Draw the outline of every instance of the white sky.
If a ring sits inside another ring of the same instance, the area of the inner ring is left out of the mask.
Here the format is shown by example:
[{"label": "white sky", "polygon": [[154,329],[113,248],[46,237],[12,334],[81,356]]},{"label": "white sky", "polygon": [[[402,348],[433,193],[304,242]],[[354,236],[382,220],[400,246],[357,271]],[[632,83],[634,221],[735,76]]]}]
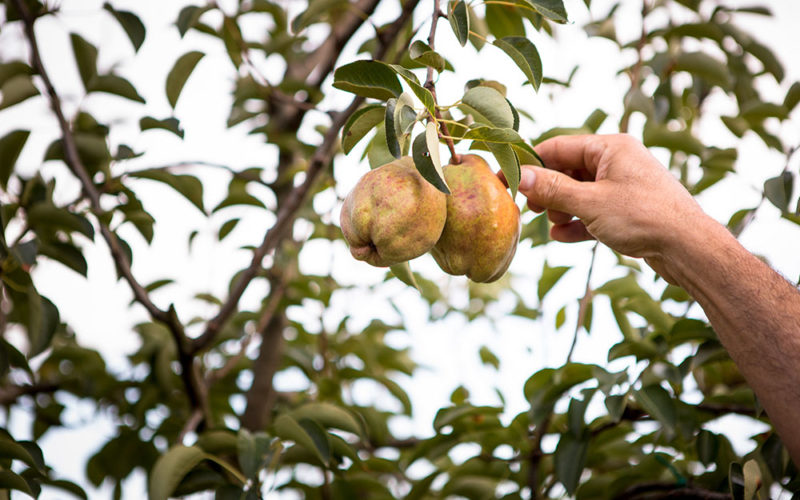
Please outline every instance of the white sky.
[{"label": "white sky", "polygon": [[[104,13],[97,14],[102,1],[63,1],[63,14],[37,23],[46,65],[71,114],[78,105],[89,109],[102,121],[113,124],[111,140],[148,153],[143,158],[129,162],[124,168],[139,168],[197,159],[238,168],[275,165],[275,152],[258,137],[247,137],[242,129],[225,130],[233,70],[221,44],[193,33],[180,40],[173,24],[181,2],[114,1],[115,7],[136,11],[148,27],[147,40],[136,58],[122,30]],[[492,310],[498,328],[491,330],[486,319],[468,323],[455,315],[431,325],[418,293],[397,282],[385,285],[378,293],[343,292],[324,316],[325,325],[334,326],[345,313],[353,314],[353,326],[364,325],[373,317],[395,318],[387,299],[392,297],[404,312],[408,332],[390,334],[390,343],[411,346],[414,358],[426,368],[400,382],[411,394],[415,409],[414,420],[396,422],[398,431],[428,435],[432,418],[458,384],[468,387],[476,404],[498,404],[495,387],[504,394],[510,416],[526,409],[521,385],[537,368],[562,365],[568,350],[587,273],[591,243],[572,245],[553,244],[531,250],[526,243],[519,248],[511,268],[517,276],[512,284],[533,306],[541,263],[574,266],[544,301],[544,317],[537,323],[504,316],[511,304],[503,299]],[[512,103],[533,114],[537,123],[523,126],[523,136],[531,137],[553,126],[577,126],[598,106],[611,115],[600,132],[615,132],[624,81],[615,72],[624,64],[611,41],[586,38],[581,29],[589,16],[581,0],[565,1],[572,23],[557,29],[557,41],[531,34],[541,53],[545,75],[564,79],[575,64],[581,65],[570,90],[548,88],[536,95],[529,86],[517,86],[524,78],[506,56],[488,46],[480,55],[458,46],[446,23],[440,23],[437,47],[458,69],[457,75],[446,73],[436,83],[441,102],[457,100],[467,80],[481,77],[499,79],[507,85]],[[135,248],[134,272],[143,284],[168,276],[179,283],[153,294],[161,307],[175,301],[182,318],[211,315],[214,310],[190,299],[197,291],[224,294],[230,275],[248,263],[250,257],[237,246],[258,242],[274,217],[253,208],[229,208],[207,220],[170,189],[145,181],[137,181],[144,204],[157,220],[155,241],[149,247],[131,230],[122,233]],[[88,281],[59,265],[41,261],[35,273],[40,291],[59,305],[63,319],[74,326],[82,343],[101,350],[113,370],[129,371],[124,357],[138,346],[130,325],[146,319],[141,307],[128,308],[130,293],[124,283],[114,281],[114,268],[102,243],[85,251],[90,268]],[[109,419],[93,414],[91,405],[73,402],[65,414],[70,429],[50,432],[41,443],[47,461],[61,477],[82,481],[85,460],[114,433]],[[757,204],[762,182],[784,169],[784,159],[750,138],[740,143],[737,175],[704,193],[699,200],[711,214],[723,223],[736,209]],[[778,210],[766,205],[741,240],[750,250],[767,257],[774,267],[794,281],[800,274],[800,229],[779,218]],[[67,39],[73,29],[100,47],[100,70],[113,68],[131,80],[148,103],[142,106],[116,97],[96,95],[84,99]],[[740,24],[780,53],[788,76],[782,90],[800,78],[800,66],[793,62],[800,50],[795,24],[800,17],[800,1],[784,0],[767,2],[777,15],[773,20],[741,15]],[[305,247],[300,260],[303,272],[332,274],[343,283],[371,284],[381,281],[385,272],[353,260],[342,243],[313,242]],[[187,131],[185,141],[162,131],[137,132],[140,113],[164,119],[171,113],[163,92],[165,77],[177,56],[197,48],[207,53],[186,85],[175,113]],[[0,136],[17,127],[34,129],[19,164],[30,174],[38,168],[43,149],[58,135],[57,123],[49,117],[46,102],[39,97],[2,114]],[[620,339],[604,298],[595,299],[593,335],[581,335],[574,361],[604,363],[608,348]],[[465,304],[464,278],[446,278],[427,255],[413,262],[411,267],[438,281],[456,304]],[[369,167],[359,162],[360,148],[335,163],[338,196],[343,196]],[[625,41],[637,35],[639,2],[625,1],[620,9],[617,30]],[[611,254],[601,246],[592,283],[597,286],[622,273]],[[225,195],[227,176],[203,169],[207,206],[212,206]],[[78,189],[64,167],[50,162],[43,175],[59,178],[59,200],[73,199]],[[11,28],[0,33],[0,59],[7,60],[21,51]],[[485,344],[502,359],[499,372],[480,365],[477,350]],[[244,219],[224,243],[215,243],[218,225],[236,215]],[[126,482],[126,498],[143,498],[145,485],[140,474]],[[284,72],[279,60],[258,61],[262,72],[274,81]],[[27,436],[27,418],[17,411],[10,422],[18,439]],[[711,129],[705,139],[718,146],[735,144],[730,134]],[[314,203],[317,209],[330,211],[338,219],[336,197],[331,193]],[[267,289],[257,282],[248,290],[243,303],[256,305]],[[568,321],[559,331],[553,327],[556,311],[569,300]],[[798,144],[800,125],[796,119],[783,130],[788,144]],[[340,108],[350,97],[336,91],[323,102],[323,107]],[[298,389],[298,378],[288,375],[275,380],[281,390]],[[593,13],[606,13],[611,1],[594,0]],[[187,237],[194,228],[201,232],[187,255]],[[375,396],[365,387],[354,394],[363,403]],[[110,487],[95,491],[87,486],[90,497],[108,497]],[[318,135],[307,126],[301,133],[307,140],[318,142]],[[778,89],[765,88],[765,98],[783,99]],[[252,191],[271,207],[270,193]],[[395,13],[388,9],[375,15],[385,21]],[[61,493],[45,492],[41,498],[61,498]],[[748,446],[742,434],[736,445]],[[304,316],[311,326],[319,319]],[[253,25],[253,39],[261,32]],[[798,172],[797,157],[791,171]]]}]

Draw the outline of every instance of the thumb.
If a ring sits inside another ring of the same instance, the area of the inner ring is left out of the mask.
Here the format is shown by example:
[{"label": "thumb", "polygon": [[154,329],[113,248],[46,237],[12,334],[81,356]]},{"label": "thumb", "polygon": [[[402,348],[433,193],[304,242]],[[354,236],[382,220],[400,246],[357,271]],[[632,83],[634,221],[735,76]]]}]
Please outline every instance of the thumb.
[{"label": "thumb", "polygon": [[561,172],[531,165],[522,165],[521,170],[521,177],[519,187],[519,191],[528,198],[529,203],[541,207],[568,213],[581,218],[587,215],[586,210],[591,197],[592,183],[578,181]]}]

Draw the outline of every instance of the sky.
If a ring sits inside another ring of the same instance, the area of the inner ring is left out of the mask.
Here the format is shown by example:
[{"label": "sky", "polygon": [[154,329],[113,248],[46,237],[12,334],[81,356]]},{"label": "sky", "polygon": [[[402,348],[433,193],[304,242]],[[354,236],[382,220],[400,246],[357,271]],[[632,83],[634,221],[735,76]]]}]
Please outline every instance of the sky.
[{"label": "sky", "polygon": [[[275,151],[257,137],[224,128],[233,70],[221,45],[191,33],[181,40],[173,25],[181,2],[118,1],[114,7],[136,11],[148,28],[147,39],[136,58],[125,35],[106,13],[98,12],[102,2],[65,0],[58,18],[44,18],[36,25],[46,65],[70,115],[79,105],[93,110],[101,121],[113,123],[111,141],[147,151],[146,157],[129,162],[131,170],[195,159],[239,168],[275,164]],[[369,296],[356,291],[340,294],[322,321],[334,326],[345,313],[353,313],[353,325],[365,324],[374,316],[392,318],[391,297],[404,312],[409,332],[391,334],[387,342],[411,348],[414,359],[425,367],[400,383],[409,391],[416,410],[413,419],[395,423],[398,433],[429,435],[431,419],[457,385],[468,387],[476,404],[499,404],[496,388],[506,397],[508,417],[526,409],[521,385],[538,368],[563,364],[577,317],[577,306],[568,307],[568,320],[560,330],[554,327],[555,312],[567,300],[577,303],[585,286],[591,243],[571,245],[555,244],[533,249],[521,244],[511,268],[517,276],[511,284],[533,305],[541,264],[574,266],[543,302],[544,317],[535,323],[505,316],[509,303],[504,298],[492,310],[497,328],[488,328],[488,319],[469,323],[453,315],[431,324],[417,292],[396,282]],[[541,54],[545,76],[563,79],[579,64],[572,89],[548,88],[535,94],[512,63],[488,49],[478,54],[457,44],[446,23],[440,23],[437,45],[459,71],[439,77],[436,90],[442,101],[458,99],[467,80],[490,76],[504,80],[513,103],[533,114],[537,123],[523,125],[523,136],[532,137],[553,126],[576,126],[598,106],[612,115],[599,132],[614,133],[624,86],[616,72],[624,63],[611,41],[588,39],[580,27],[591,17],[581,0],[566,0],[572,23],[558,27],[556,40],[530,33]],[[263,210],[231,207],[224,218],[240,215],[244,220],[224,243],[214,243],[222,217],[205,218],[166,188],[139,180],[145,205],[158,221],[155,240],[149,248],[131,232],[122,234],[137,246],[134,271],[143,284],[168,276],[182,284],[154,294],[157,305],[175,302],[182,317],[207,316],[214,310],[190,299],[198,291],[224,292],[229,275],[249,262],[249,255],[237,247],[259,239],[275,218]],[[128,370],[125,356],[138,346],[130,326],[146,318],[141,307],[128,308],[130,293],[123,282],[115,282],[113,266],[102,243],[85,251],[91,267],[87,281],[56,264],[41,262],[34,275],[41,292],[60,306],[63,319],[74,326],[82,343],[100,350],[114,369]],[[162,131],[139,134],[137,120],[143,106],[113,97],[94,95],[85,99],[69,48],[68,33],[75,30],[100,47],[99,66],[127,76],[146,99],[145,113],[162,119],[171,113],[163,91],[165,77],[176,57],[195,48],[208,52],[188,82],[175,111],[187,131],[183,141]],[[783,157],[768,151],[756,141],[747,137],[739,146],[738,174],[702,194],[700,204],[723,224],[737,208],[757,205],[763,180],[784,169]],[[70,430],[50,432],[41,442],[47,460],[65,478],[81,481],[85,460],[114,433],[108,417],[95,414],[91,405],[73,400],[67,412]],[[759,210],[757,221],[742,234],[741,242],[793,281],[800,277],[800,229],[780,219],[778,211],[767,204]],[[778,52],[786,67],[786,84],[800,80],[800,65],[792,63],[800,49],[795,25],[800,16],[800,1],[780,0],[768,2],[777,17],[741,16],[740,23]],[[331,273],[343,283],[373,284],[382,280],[385,272],[354,261],[343,244],[315,241],[305,246],[300,263],[303,273]],[[43,99],[34,99],[3,114],[0,135],[14,128],[30,127],[34,130],[19,162],[25,172],[39,169],[41,152],[59,133]],[[608,348],[620,339],[601,297],[596,299],[593,335],[580,335],[575,361],[604,363]],[[338,188],[315,201],[315,209],[329,211],[336,221],[339,201],[368,168],[358,150],[335,161]],[[412,262],[412,269],[437,278],[454,303],[464,304],[463,278],[445,278],[427,255]],[[617,29],[623,39],[637,37],[639,2],[624,1],[618,13]],[[594,287],[621,274],[610,251],[601,246],[592,280]],[[61,202],[75,198],[79,188],[64,167],[50,162],[44,174],[58,179]],[[224,198],[227,176],[209,169],[202,169],[207,205]],[[22,49],[11,29],[0,32],[0,60],[19,54]],[[476,351],[485,344],[502,359],[499,371],[480,365]],[[255,60],[264,75],[274,81],[284,72],[280,60]],[[144,478],[139,475],[127,481],[125,498],[143,498]],[[735,143],[730,135],[712,127],[702,132],[720,146]],[[333,91],[320,107],[338,109],[349,101],[349,96]],[[245,304],[257,304],[267,289],[255,283],[244,296]],[[17,411],[10,423],[19,438],[27,433],[26,417]],[[312,126],[325,118],[312,115],[301,133],[309,141],[319,142]],[[299,380],[290,374],[275,379],[280,390],[298,389]],[[797,116],[785,130],[786,138],[800,137]],[[594,0],[592,14],[606,13],[611,1]],[[376,13],[374,21],[389,20],[395,12],[387,8]],[[192,229],[200,231],[189,254],[186,243]],[[108,486],[89,493],[92,498],[110,496]],[[764,87],[765,97],[779,98],[781,89]],[[272,207],[271,193],[252,191]],[[721,431],[740,424],[725,421],[718,424]],[[364,387],[355,398],[375,397]],[[354,57],[352,49],[341,56],[344,63]],[[735,444],[745,450],[748,442],[743,436]],[[45,492],[41,498],[59,498],[59,493]],[[261,26],[246,27],[254,38]],[[723,98],[717,104],[722,111],[729,105]],[[294,228],[300,235],[305,230],[300,223]],[[356,300],[362,313],[351,309]],[[791,169],[798,172],[798,157]]]}]

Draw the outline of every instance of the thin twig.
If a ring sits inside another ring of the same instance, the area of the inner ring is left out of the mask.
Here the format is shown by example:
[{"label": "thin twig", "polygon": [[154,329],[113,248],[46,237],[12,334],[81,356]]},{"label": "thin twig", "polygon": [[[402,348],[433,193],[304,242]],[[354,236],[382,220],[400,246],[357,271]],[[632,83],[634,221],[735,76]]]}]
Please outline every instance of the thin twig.
[{"label": "thin twig", "polygon": [[571,345],[566,359],[566,363],[570,362],[572,358],[581,326],[584,324],[588,308],[591,303],[593,296],[593,292],[591,286],[591,280],[593,273],[594,265],[599,242],[595,242],[591,254],[591,259],[587,276],[584,295],[579,302],[578,318]]},{"label": "thin twig", "polygon": [[[640,37],[637,43],[636,49],[637,53],[637,59],[629,75],[631,83],[631,86],[626,96],[627,97],[640,88],[642,79],[641,75],[644,62],[643,50],[647,40],[647,32],[645,28],[645,19],[649,12],[647,0],[642,0],[642,7],[641,12],[642,24]],[[621,133],[627,133],[629,128],[629,121],[632,113],[630,109],[626,107],[620,122],[619,129]]]}]

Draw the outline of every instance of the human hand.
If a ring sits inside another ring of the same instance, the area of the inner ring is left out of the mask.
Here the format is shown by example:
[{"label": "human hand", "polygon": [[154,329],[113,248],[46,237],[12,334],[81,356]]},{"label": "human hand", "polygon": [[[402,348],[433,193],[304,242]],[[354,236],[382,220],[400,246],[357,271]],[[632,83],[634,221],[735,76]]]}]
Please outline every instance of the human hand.
[{"label": "human hand", "polygon": [[634,257],[644,257],[651,266],[668,280],[672,281],[664,263],[673,249],[677,250],[680,240],[707,223],[713,222],[702,210],[685,188],[655,158],[639,141],[625,134],[603,135],[560,136],[542,142],[535,148],[548,168],[524,165],[519,189],[528,199],[528,207],[537,212],[547,211],[552,222],[551,237],[557,241],[570,242],[598,239],[616,251]]}]

